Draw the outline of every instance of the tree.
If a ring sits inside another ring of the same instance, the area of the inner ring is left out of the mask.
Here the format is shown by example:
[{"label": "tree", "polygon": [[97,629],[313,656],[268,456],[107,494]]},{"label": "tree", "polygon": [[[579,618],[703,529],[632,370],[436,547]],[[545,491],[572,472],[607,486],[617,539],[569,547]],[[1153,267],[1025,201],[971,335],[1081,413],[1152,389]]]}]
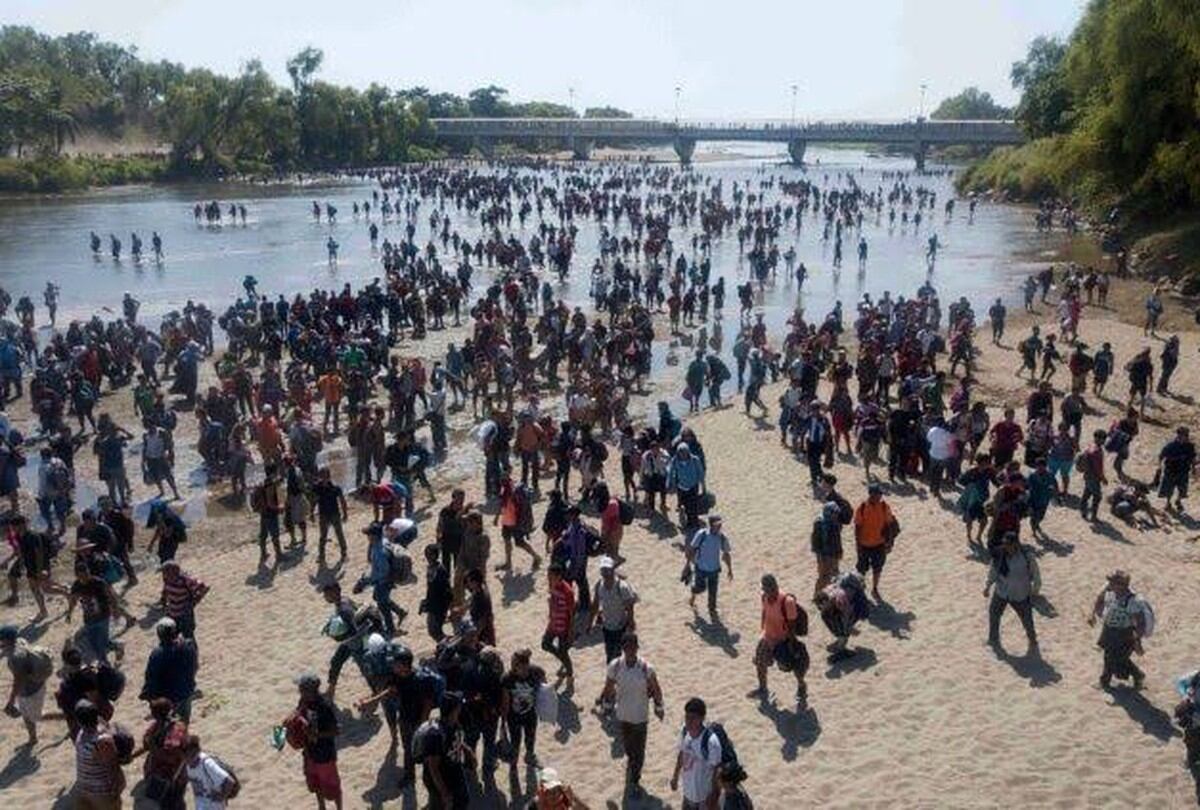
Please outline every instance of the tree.
[{"label": "tree", "polygon": [[944,99],[930,115],[931,119],[940,120],[1005,120],[1011,118],[1013,111],[996,103],[990,94],[971,85],[956,95]]},{"label": "tree", "polygon": [[286,68],[293,84],[293,90],[299,95],[303,89],[309,85],[315,73],[319,71],[324,59],[323,51],[308,45],[296,55],[287,61]]},{"label": "tree", "polygon": [[506,89],[493,85],[473,90],[468,94],[468,102],[470,114],[475,117],[511,117],[511,112],[508,103],[503,100],[507,93]]},{"label": "tree", "polygon": [[1038,37],[1031,43],[1026,58],[1013,64],[1010,75],[1013,86],[1023,92],[1015,113],[1017,120],[1031,137],[1042,137],[1065,132],[1069,129],[1073,113],[1073,98],[1066,85],[1063,66],[1068,47],[1057,38]]},{"label": "tree", "polygon": [[585,118],[605,118],[628,119],[633,117],[632,113],[613,106],[586,107],[583,116]]}]

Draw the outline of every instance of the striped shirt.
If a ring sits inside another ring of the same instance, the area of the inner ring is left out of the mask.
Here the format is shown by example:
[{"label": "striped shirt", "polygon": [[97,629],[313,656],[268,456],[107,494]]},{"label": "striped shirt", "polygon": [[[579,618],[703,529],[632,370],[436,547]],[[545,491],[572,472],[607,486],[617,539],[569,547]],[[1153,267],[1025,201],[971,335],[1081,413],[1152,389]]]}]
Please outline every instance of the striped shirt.
[{"label": "striped shirt", "polygon": [[120,768],[113,763],[105,762],[99,748],[102,741],[107,739],[111,745],[111,739],[106,731],[99,729],[91,731],[82,728],[75,740],[76,756],[76,790],[86,796],[106,797],[119,796],[122,789]]},{"label": "striped shirt", "polygon": [[164,580],[161,599],[165,612],[169,617],[177,619],[190,614],[197,602],[207,590],[207,586],[198,580],[184,574],[180,574],[170,581]]}]

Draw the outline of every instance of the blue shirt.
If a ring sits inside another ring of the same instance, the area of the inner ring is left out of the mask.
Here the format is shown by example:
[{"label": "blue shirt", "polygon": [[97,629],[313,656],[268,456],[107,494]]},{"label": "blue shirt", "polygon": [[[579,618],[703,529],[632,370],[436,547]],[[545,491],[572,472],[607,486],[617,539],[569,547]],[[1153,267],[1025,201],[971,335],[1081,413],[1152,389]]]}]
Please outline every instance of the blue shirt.
[{"label": "blue shirt", "polygon": [[698,488],[704,479],[704,467],[701,461],[693,455],[686,459],[679,456],[674,456],[668,466],[668,486],[673,489],[686,490],[692,490]]},{"label": "blue shirt", "polygon": [[728,553],[730,549],[728,538],[722,533],[718,532],[714,533],[707,529],[699,529],[691,540],[690,545],[694,553],[693,561],[697,570],[709,573],[720,571],[722,553]]}]

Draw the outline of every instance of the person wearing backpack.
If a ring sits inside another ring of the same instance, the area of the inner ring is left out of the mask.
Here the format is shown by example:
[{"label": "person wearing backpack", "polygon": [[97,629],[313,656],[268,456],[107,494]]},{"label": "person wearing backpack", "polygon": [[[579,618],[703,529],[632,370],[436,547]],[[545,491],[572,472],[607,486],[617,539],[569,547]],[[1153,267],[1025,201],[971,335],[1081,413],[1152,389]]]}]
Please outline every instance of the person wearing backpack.
[{"label": "person wearing backpack", "polygon": [[7,666],[12,677],[9,693],[4,708],[5,714],[11,717],[20,717],[24,724],[30,748],[37,743],[37,724],[41,721],[46,694],[46,684],[54,670],[53,659],[49,651],[42,647],[31,645],[19,637],[17,627],[10,625],[0,626],[0,655],[7,659]]},{"label": "person wearing backpack", "polygon": [[221,761],[203,751],[199,737],[190,734],[184,744],[185,768],[186,777],[192,788],[195,802],[195,810],[224,810],[228,804],[228,800],[235,798],[240,790],[240,782],[231,769]]},{"label": "person wearing backpack", "polygon": [[361,713],[381,701],[394,701],[396,706],[396,723],[403,754],[403,768],[402,785],[410,784],[415,779],[415,768],[413,744],[415,735],[419,727],[428,720],[432,710],[438,704],[439,692],[444,692],[445,684],[444,677],[430,669],[414,667],[414,654],[406,647],[398,647],[390,659],[391,669],[384,690],[358,702],[356,706]]},{"label": "person wearing backpack", "polygon": [[700,697],[693,697],[685,703],[685,722],[678,741],[676,762],[670,782],[671,791],[682,790],[682,810],[711,810],[716,806],[719,790],[715,775],[725,758],[721,739],[713,729],[706,725],[707,706]]},{"label": "person wearing backpack", "polygon": [[1153,631],[1153,612],[1148,603],[1131,590],[1129,573],[1118,569],[1108,576],[1106,586],[1096,598],[1089,620],[1091,626],[1100,618],[1102,629],[1097,644],[1103,651],[1103,668],[1099,683],[1104,690],[1110,689],[1112,678],[1132,680],[1135,689],[1141,689],[1146,675],[1132,660],[1133,653],[1143,654],[1142,639]]},{"label": "person wearing backpack", "polygon": [[429,810],[467,810],[470,804],[467,776],[467,767],[472,756],[464,741],[464,733],[460,722],[464,703],[462,695],[455,692],[446,692],[439,703],[439,716],[422,724],[414,736],[414,760],[422,766],[422,781],[430,799]]},{"label": "person wearing backpack", "polygon": [[504,562],[496,567],[499,571],[512,571],[512,551],[514,544],[532,557],[532,568],[535,572],[540,568],[541,558],[530,544],[528,540],[533,528],[532,498],[533,494],[527,485],[523,483],[515,486],[510,475],[505,473],[500,481],[499,494],[500,506],[493,520],[493,525],[500,525],[505,555]]},{"label": "person wearing backpack", "polygon": [[782,672],[791,672],[797,680],[796,697],[798,705],[803,706],[807,703],[807,687],[805,678],[809,665],[809,655],[802,638],[808,631],[808,616],[794,595],[781,593],[776,577],[768,573],[761,578],[762,593],[761,632],[754,659],[759,687],[752,694],[764,701],[768,698],[768,670],[772,664],[777,664]]},{"label": "person wearing backpack", "polygon": [[983,592],[984,597],[991,597],[988,611],[989,623],[988,644],[997,651],[1002,649],[999,632],[1000,620],[1006,608],[1011,607],[1018,615],[1028,638],[1030,655],[1037,656],[1039,651],[1031,601],[1039,592],[1041,584],[1040,573],[1036,559],[1019,541],[1016,532],[1008,532],[1003,537],[999,548],[995,553]]},{"label": "person wearing backpack", "polygon": [[380,612],[384,626],[385,635],[389,637],[395,635],[397,622],[402,624],[408,613],[393,601],[391,594],[395,584],[392,574],[391,555],[383,536],[383,526],[377,522],[369,525],[362,532],[369,536],[368,553],[369,571],[363,574],[353,588],[354,593],[360,593],[370,585],[372,592],[372,596]]}]

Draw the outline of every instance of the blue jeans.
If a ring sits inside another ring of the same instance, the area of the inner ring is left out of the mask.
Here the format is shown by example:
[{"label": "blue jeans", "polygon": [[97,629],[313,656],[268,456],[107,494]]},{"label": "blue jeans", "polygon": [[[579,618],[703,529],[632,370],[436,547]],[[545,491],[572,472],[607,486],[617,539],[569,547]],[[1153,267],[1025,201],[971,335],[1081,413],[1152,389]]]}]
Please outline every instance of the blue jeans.
[{"label": "blue jeans", "polygon": [[704,571],[696,568],[693,573],[692,594],[697,595],[707,590],[707,603],[709,612],[715,612],[720,578],[720,569],[712,571]]},{"label": "blue jeans", "polygon": [[372,590],[372,596],[381,613],[385,628],[385,633],[389,638],[395,634],[395,623],[393,619],[393,614],[402,622],[407,613],[392,600],[391,593],[393,588],[391,584],[376,584]]}]

